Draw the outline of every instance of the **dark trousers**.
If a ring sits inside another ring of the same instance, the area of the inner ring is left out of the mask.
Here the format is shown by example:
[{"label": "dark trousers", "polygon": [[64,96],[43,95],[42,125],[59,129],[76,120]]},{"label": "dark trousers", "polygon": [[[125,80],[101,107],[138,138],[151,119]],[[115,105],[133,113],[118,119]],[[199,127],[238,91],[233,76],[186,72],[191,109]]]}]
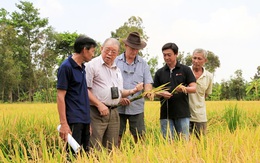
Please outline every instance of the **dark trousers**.
[{"label": "dark trousers", "polygon": [[190,122],[190,133],[194,133],[199,140],[200,140],[201,135],[205,136],[206,135],[207,127],[207,122]]},{"label": "dark trousers", "polygon": [[[69,124],[70,128],[72,132],[72,136],[78,143],[87,154],[89,151],[89,147],[90,131],[90,124],[76,123],[72,123],[74,124]],[[74,154],[74,152],[67,144],[67,150],[72,151]]]}]

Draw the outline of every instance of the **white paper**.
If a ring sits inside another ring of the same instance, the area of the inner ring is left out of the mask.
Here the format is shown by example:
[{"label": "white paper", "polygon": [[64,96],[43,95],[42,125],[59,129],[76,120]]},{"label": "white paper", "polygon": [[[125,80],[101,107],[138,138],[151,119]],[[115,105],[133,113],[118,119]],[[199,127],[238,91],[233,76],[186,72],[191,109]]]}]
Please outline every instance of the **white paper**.
[{"label": "white paper", "polygon": [[[71,146],[75,153],[76,153],[80,150],[80,146],[77,142],[71,135],[72,134],[68,134],[68,144]],[[58,125],[57,130],[59,131],[61,126],[62,125]]]}]

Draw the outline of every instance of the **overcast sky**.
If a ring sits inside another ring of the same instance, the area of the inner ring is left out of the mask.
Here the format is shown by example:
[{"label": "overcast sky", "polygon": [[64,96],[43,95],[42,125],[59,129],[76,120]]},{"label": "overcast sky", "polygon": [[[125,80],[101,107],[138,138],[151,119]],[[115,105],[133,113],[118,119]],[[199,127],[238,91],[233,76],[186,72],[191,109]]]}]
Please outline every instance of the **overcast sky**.
[{"label": "overcast sky", "polygon": [[[121,26],[132,16],[139,16],[143,21],[144,30],[149,38],[147,47],[143,50],[151,55],[159,57],[159,67],[161,67],[163,62],[161,47],[168,42],[175,42],[178,46],[180,51],[184,51],[185,53],[191,52],[196,48],[203,48],[212,52],[219,57],[221,65],[216,71],[214,79],[215,82],[221,82],[222,79],[229,80],[236,70],[241,69],[243,73],[243,77],[250,82],[257,70],[257,66],[260,66],[260,0],[163,0],[64,0],[29,0],[35,7],[40,9],[40,17],[49,19],[49,24],[58,32],[75,32],[88,35],[99,42],[103,42],[107,38],[111,36],[111,31],[114,31]],[[0,8],[4,8],[10,12],[17,10],[15,3],[19,3],[19,0],[5,0],[0,2]]]}]

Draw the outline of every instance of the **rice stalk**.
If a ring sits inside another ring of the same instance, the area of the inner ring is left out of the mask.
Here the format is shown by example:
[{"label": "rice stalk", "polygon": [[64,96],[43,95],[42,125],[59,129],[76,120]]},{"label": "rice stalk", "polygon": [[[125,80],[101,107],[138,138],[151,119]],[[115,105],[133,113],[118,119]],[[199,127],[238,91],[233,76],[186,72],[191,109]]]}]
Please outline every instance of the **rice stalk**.
[{"label": "rice stalk", "polygon": [[[149,101],[153,101],[156,94],[158,94],[164,91],[170,90],[169,89],[165,87],[165,86],[169,84],[169,82],[166,83],[162,85],[152,89],[152,90],[145,91],[143,92],[139,95],[130,99],[130,102],[132,102],[142,98],[147,97],[151,100]],[[118,104],[117,107],[122,105],[120,104]]]},{"label": "rice stalk", "polygon": [[[175,87],[171,92],[172,96],[175,92],[176,93],[177,88],[184,87],[182,83],[181,83]],[[161,105],[163,105],[167,99],[163,99]],[[167,85],[169,83],[168,81]]]}]

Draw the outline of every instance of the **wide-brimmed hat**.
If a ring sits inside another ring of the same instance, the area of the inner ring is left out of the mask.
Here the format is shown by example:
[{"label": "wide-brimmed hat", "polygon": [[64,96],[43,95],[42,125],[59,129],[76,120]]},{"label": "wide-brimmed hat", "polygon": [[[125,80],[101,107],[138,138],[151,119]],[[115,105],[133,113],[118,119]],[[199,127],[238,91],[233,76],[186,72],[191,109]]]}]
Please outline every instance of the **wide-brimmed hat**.
[{"label": "wide-brimmed hat", "polygon": [[142,41],[138,32],[133,32],[129,34],[127,38],[127,39],[122,40],[124,43],[132,48],[140,50],[138,49],[144,49],[142,48],[146,47],[146,42]]}]

